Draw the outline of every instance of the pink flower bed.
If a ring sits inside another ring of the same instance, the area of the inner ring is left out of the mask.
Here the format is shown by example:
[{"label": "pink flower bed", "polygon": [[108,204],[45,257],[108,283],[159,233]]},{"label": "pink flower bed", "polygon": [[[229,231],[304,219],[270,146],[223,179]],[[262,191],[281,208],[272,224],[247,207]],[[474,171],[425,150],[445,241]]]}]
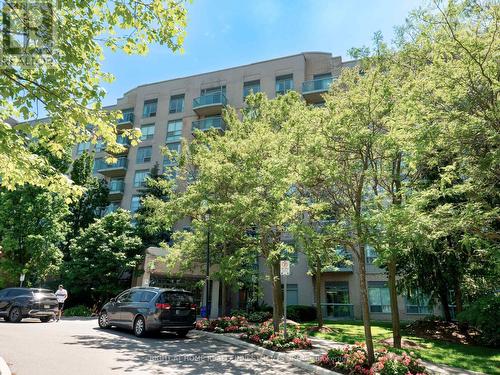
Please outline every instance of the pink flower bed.
[{"label": "pink flower bed", "polygon": [[411,351],[408,355],[405,351],[400,355],[389,352],[385,348],[377,350],[375,354],[375,362],[369,367],[367,353],[364,344],[358,344],[351,346],[346,346],[341,349],[330,349],[327,354],[322,355],[316,364],[322,367],[349,375],[424,375],[428,374],[425,368],[418,359],[414,358],[414,355]]},{"label": "pink flower bed", "polygon": [[206,331],[217,333],[231,333],[246,332],[248,329],[248,323],[245,317],[239,316],[234,316],[230,317],[226,317],[218,318],[213,320],[209,320],[205,318],[197,321],[195,327],[197,330],[201,330]]}]

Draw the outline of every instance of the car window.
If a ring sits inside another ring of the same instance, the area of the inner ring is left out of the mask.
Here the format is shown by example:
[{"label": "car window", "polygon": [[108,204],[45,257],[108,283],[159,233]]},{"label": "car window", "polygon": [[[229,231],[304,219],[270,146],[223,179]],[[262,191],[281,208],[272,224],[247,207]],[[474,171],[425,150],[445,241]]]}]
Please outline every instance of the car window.
[{"label": "car window", "polygon": [[193,298],[191,294],[190,293],[180,292],[164,292],[160,297],[159,303],[167,303],[174,306],[180,305],[184,305],[193,303]]},{"label": "car window", "polygon": [[16,297],[26,295],[30,295],[33,293],[29,290],[19,289],[10,289],[7,295],[9,297]]},{"label": "car window", "polygon": [[149,302],[153,299],[156,294],[156,293],[149,291],[143,291],[141,297],[141,302]]},{"label": "car window", "polygon": [[130,294],[128,299],[132,302],[141,302],[142,293],[144,292],[140,291],[132,291]]},{"label": "car window", "polygon": [[118,302],[128,302],[129,300],[129,298],[130,292],[126,291],[128,292],[125,292],[118,296],[117,299]]}]

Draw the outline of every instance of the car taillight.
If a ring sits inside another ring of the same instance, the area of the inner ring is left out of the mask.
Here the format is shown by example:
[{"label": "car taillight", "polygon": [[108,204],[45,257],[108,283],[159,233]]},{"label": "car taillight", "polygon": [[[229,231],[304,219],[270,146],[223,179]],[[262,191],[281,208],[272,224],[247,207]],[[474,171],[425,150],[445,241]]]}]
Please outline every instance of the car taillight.
[{"label": "car taillight", "polygon": [[191,306],[190,306],[192,310],[195,310],[197,306],[195,305],[197,304],[191,304]]},{"label": "car taillight", "polygon": [[167,303],[156,303],[156,308],[164,310],[169,310],[171,307],[171,305]]}]

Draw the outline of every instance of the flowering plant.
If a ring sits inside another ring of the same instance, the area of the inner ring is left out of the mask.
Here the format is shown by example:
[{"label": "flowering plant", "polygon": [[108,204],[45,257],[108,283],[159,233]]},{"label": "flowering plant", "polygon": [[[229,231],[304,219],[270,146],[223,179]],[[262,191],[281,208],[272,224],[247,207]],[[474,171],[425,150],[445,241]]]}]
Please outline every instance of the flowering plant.
[{"label": "flowering plant", "polygon": [[308,349],[312,347],[312,343],[307,337],[296,330],[292,329],[288,331],[286,339],[284,336],[283,330],[275,334],[271,326],[264,324],[259,328],[250,329],[250,327],[247,332],[243,334],[239,337],[243,340],[251,342],[269,349],[277,351],[293,349]]},{"label": "flowering plant", "polygon": [[218,333],[230,332],[245,332],[248,327],[248,323],[245,317],[238,316],[234,316],[232,317],[224,317],[211,320],[204,318],[197,321],[195,327],[196,329],[201,330]]},{"label": "flowering plant", "polygon": [[342,349],[338,348],[329,350],[326,354],[322,355],[316,364],[320,366],[346,374],[375,375],[423,375],[428,374],[425,368],[418,359],[414,358],[414,352],[409,353],[404,352],[400,355],[388,352],[385,348],[380,349],[375,352],[375,363],[369,367],[367,351],[364,344],[357,343],[351,346],[346,346]]}]

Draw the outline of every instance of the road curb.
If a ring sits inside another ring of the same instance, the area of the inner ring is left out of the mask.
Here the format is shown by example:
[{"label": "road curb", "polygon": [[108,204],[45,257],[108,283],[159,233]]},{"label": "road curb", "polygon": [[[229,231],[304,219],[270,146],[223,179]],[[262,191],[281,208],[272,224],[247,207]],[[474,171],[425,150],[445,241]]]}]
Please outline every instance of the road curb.
[{"label": "road curb", "polygon": [[293,364],[295,366],[303,369],[309,372],[320,375],[336,375],[334,374],[343,375],[336,372],[297,359],[298,355],[282,352],[278,352],[267,349],[244,341],[236,338],[226,336],[222,334],[219,334],[198,330],[196,332],[214,339],[245,348],[249,348],[260,354],[265,355],[273,359]]},{"label": "road curb", "polygon": [[1,356],[0,359],[0,375],[11,375],[11,372],[7,364],[3,358]]}]

